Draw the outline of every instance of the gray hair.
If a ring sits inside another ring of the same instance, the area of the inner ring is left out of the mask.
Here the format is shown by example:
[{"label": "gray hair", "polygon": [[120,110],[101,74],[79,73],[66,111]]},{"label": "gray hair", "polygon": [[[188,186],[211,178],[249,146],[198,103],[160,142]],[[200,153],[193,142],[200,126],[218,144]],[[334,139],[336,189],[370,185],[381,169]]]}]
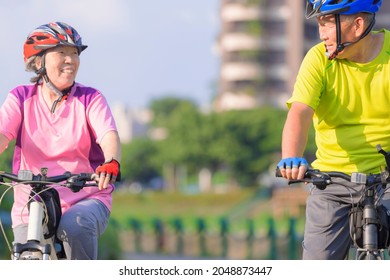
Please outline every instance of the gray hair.
[{"label": "gray hair", "polygon": [[[34,56],[29,57],[25,63],[25,70],[28,72],[32,72],[36,73],[38,71],[37,66],[37,60],[42,58],[40,57],[42,56],[38,56],[34,55]],[[36,75],[30,79],[30,82],[35,83],[36,83],[41,79],[41,75]]]}]

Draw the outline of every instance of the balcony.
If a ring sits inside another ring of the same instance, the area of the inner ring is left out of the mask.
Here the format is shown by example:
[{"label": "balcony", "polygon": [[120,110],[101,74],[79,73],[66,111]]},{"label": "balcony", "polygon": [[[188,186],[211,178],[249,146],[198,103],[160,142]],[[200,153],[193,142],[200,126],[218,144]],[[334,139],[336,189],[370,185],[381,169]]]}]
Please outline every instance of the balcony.
[{"label": "balcony", "polygon": [[259,64],[253,63],[243,63],[238,62],[234,63],[227,63],[221,67],[221,78],[228,81],[243,80],[255,80],[262,76],[264,73],[262,72],[262,68]]},{"label": "balcony", "polygon": [[253,36],[247,34],[241,33],[229,33],[231,34],[227,34],[223,35],[220,42],[222,49],[229,52],[244,50],[255,50],[260,48],[260,41],[259,37]]},{"label": "balcony", "polygon": [[265,66],[254,63],[243,63],[238,62],[234,63],[228,63],[224,64],[221,68],[221,79],[222,79],[228,82],[230,81],[251,80],[268,79],[284,81],[288,81],[289,79],[290,72],[287,64],[278,64],[269,66]]},{"label": "balcony", "polygon": [[265,50],[269,49],[276,50],[282,50],[286,49],[288,44],[285,36],[269,36],[259,37],[253,36],[243,33],[227,33],[222,36],[220,42],[220,46],[223,51],[231,52],[235,51],[246,50],[255,50],[260,49]]},{"label": "balcony", "polygon": [[286,5],[275,7],[267,9],[263,9],[258,6],[247,6],[237,3],[226,4],[226,5],[222,7],[221,12],[221,17],[222,21],[226,21],[231,22],[238,21],[255,20],[259,19],[280,20],[287,20],[290,16],[290,11]]}]

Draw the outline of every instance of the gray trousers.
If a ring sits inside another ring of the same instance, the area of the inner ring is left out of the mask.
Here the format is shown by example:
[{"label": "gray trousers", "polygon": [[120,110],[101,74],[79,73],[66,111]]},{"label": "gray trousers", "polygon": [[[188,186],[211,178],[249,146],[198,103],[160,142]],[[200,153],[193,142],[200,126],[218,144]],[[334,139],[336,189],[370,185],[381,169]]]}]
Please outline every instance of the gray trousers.
[{"label": "gray trousers", "polygon": [[[94,199],[81,201],[74,205],[64,213],[60,221],[59,227],[57,231],[57,237],[62,241],[67,258],[74,260],[95,260],[98,256],[98,240],[100,236],[104,232],[107,227],[110,213],[106,206],[99,201]],[[15,242],[25,243],[27,238],[27,223],[13,228]]]},{"label": "gray trousers", "polygon": [[[349,188],[336,184],[329,185],[325,190],[318,190],[315,186],[311,187],[311,192],[307,200],[306,209],[306,220],[303,244],[303,260],[341,260],[346,258],[353,241],[350,236],[349,219],[349,212],[353,203],[357,203],[361,197],[363,187],[343,180],[343,184],[347,184]],[[388,209],[390,209],[390,193],[386,192],[379,204],[383,204]],[[333,181],[338,181],[343,179],[336,179]]]}]

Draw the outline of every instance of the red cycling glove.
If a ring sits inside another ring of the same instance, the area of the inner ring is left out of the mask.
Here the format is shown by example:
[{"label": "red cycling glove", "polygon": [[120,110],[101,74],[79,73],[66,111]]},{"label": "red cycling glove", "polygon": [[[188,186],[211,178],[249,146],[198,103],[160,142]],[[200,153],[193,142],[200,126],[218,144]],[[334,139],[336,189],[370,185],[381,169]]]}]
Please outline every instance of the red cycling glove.
[{"label": "red cycling glove", "polygon": [[104,173],[107,175],[105,176],[110,175],[114,181],[120,182],[121,179],[120,164],[117,160],[113,159],[109,161],[104,163],[97,167],[96,172],[96,174],[100,175],[100,173]]}]

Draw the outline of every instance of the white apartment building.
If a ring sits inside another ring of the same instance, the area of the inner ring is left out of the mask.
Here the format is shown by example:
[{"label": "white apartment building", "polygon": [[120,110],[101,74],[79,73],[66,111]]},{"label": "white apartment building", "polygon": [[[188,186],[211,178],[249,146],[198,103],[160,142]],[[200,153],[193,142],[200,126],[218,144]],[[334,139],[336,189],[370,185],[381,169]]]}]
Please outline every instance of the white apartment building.
[{"label": "white apartment building", "polygon": [[120,138],[122,143],[128,143],[132,140],[137,137],[144,136],[148,136],[148,125],[152,117],[150,111],[146,109],[140,110],[131,110],[126,107],[122,104],[116,104],[112,106],[112,112],[116,122]]},{"label": "white apartment building", "polygon": [[[267,105],[285,108],[285,101],[291,93],[300,64],[308,48],[319,42],[316,20],[306,20],[304,16],[306,4],[306,0],[220,0],[220,32],[217,47],[220,57],[219,87],[217,97],[213,105],[215,111],[221,111],[235,109],[246,109],[261,105]],[[390,28],[389,24],[390,12],[390,1],[383,0],[382,9],[377,13],[376,29],[384,27]]]}]

